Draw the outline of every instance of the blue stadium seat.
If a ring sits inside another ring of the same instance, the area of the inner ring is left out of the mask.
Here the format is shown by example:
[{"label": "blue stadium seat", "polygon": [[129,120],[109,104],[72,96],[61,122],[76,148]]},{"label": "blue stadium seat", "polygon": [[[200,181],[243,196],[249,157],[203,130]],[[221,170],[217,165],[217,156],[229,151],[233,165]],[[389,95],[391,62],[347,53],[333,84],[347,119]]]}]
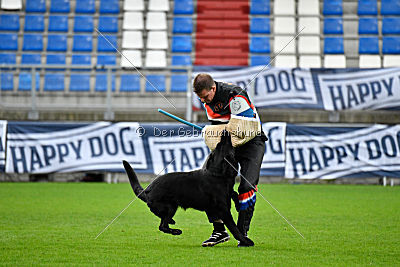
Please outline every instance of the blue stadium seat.
[{"label": "blue stadium seat", "polygon": [[327,54],[343,54],[344,52],[343,37],[325,37],[324,44],[324,53]]},{"label": "blue stadium seat", "polygon": [[382,34],[386,35],[387,34],[400,34],[400,17],[383,17],[382,20]]},{"label": "blue stadium seat", "polygon": [[398,0],[381,0],[381,15],[400,15],[400,1]]},{"label": "blue stadium seat", "polygon": [[118,31],[118,18],[115,16],[100,16],[99,19],[99,31],[103,33],[104,32],[117,33]]},{"label": "blue stadium seat", "polygon": [[76,15],[74,19],[74,32],[93,32],[94,29],[93,24],[93,16],[88,15],[90,16],[84,15],[86,16],[79,15],[81,16]]},{"label": "blue stadium seat", "polygon": [[73,40],[73,50],[71,51],[77,51],[90,52],[93,50],[92,47],[92,35],[74,35]]},{"label": "blue stadium seat", "polygon": [[190,35],[184,35],[180,36],[173,36],[172,39],[172,52],[191,52],[192,50],[192,40]]},{"label": "blue stadium seat", "polygon": [[81,14],[82,13],[89,13],[91,14],[95,13],[95,0],[87,0],[85,1],[76,1],[75,13]]},{"label": "blue stadium seat", "polygon": [[[108,83],[107,74],[97,74],[96,77],[95,87],[95,91],[107,91],[107,85]],[[112,82],[111,80],[112,87],[112,91],[115,91],[115,75],[111,75],[112,77]]]},{"label": "blue stadium seat", "polygon": [[187,90],[188,76],[186,75],[171,75],[171,88],[170,86],[171,92],[186,92]]},{"label": "blue stadium seat", "polygon": [[72,55],[72,65],[91,65],[91,56],[89,53],[88,55],[84,54],[76,54]]},{"label": "blue stadium seat", "polygon": [[50,12],[53,13],[69,13],[70,11],[70,5],[69,0],[51,0],[50,8]]},{"label": "blue stadium seat", "polygon": [[378,34],[378,21],[377,17],[361,17],[359,20],[359,24],[358,33],[361,34]]},{"label": "blue stadium seat", "polygon": [[250,52],[255,53],[269,53],[270,51],[270,41],[269,37],[263,36],[253,36],[250,38],[250,42],[249,49],[250,47]]},{"label": "blue stadium seat", "polygon": [[[172,55],[171,60],[172,67],[173,66],[191,66],[192,64],[192,60],[190,55]],[[186,70],[182,69],[172,69],[172,72],[186,72]]]},{"label": "blue stadium seat", "polygon": [[188,66],[192,65],[191,58],[191,56],[189,55],[172,55],[172,66]]},{"label": "blue stadium seat", "polygon": [[255,15],[269,15],[270,13],[270,1],[268,0],[251,0],[250,7],[250,14]]},{"label": "blue stadium seat", "polygon": [[[31,73],[27,73],[23,72],[19,74],[18,90],[23,91],[28,91],[32,90],[32,75]],[[35,77],[35,83],[36,91],[38,91],[40,86],[40,77],[38,72],[36,72]]]},{"label": "blue stadium seat", "polygon": [[9,90],[13,90],[14,86],[13,81],[13,73],[6,73],[2,72],[1,75],[1,90],[5,91]]},{"label": "blue stadium seat", "polygon": [[100,14],[119,14],[120,10],[119,9],[119,0],[100,0]]},{"label": "blue stadium seat", "polygon": [[[51,65],[65,65],[66,63],[66,55],[64,54],[47,54],[46,57],[46,64]],[[65,69],[63,68],[48,68],[45,70],[54,71],[65,71]]]},{"label": "blue stadium seat", "polygon": [[343,20],[344,19],[335,17],[336,18],[330,17],[324,19],[324,34],[343,34]]},{"label": "blue stadium seat", "polygon": [[18,39],[17,34],[11,33],[0,33],[0,50],[18,50]]},{"label": "blue stadium seat", "polygon": [[25,23],[24,30],[25,32],[38,31],[43,32],[44,30],[44,16],[42,15],[26,15],[25,18]]},{"label": "blue stadium seat", "polygon": [[359,42],[359,54],[379,54],[379,38],[377,37],[360,37]]},{"label": "blue stadium seat", "polygon": [[193,14],[194,12],[193,0],[175,0],[174,3],[174,14]]},{"label": "blue stadium seat", "polygon": [[16,64],[16,54],[14,53],[0,53],[0,64]]},{"label": "blue stadium seat", "polygon": [[67,36],[65,35],[59,35],[49,34],[48,37],[47,47],[47,51],[67,51]]},{"label": "blue stadium seat", "polygon": [[98,40],[97,51],[102,52],[116,52],[117,44],[117,39],[116,35],[104,35],[104,37],[102,36],[98,36]]},{"label": "blue stadium seat", "polygon": [[121,81],[120,92],[139,92],[140,90],[140,77],[139,75],[125,74],[121,74]]},{"label": "blue stadium seat", "polygon": [[0,30],[3,31],[19,31],[20,26],[19,19],[19,15],[15,14],[1,14],[0,17]]},{"label": "blue stadium seat", "polygon": [[265,66],[265,65],[269,64],[270,60],[270,56],[253,55],[252,55],[250,59],[250,65],[253,66],[257,66],[261,65]]},{"label": "blue stadium seat", "polygon": [[342,15],[343,13],[343,11],[342,0],[324,0],[323,7],[323,15]]},{"label": "blue stadium seat", "polygon": [[50,15],[49,18],[49,22],[48,31],[64,32],[68,32],[68,17],[63,15]]},{"label": "blue stadium seat", "polygon": [[46,73],[44,77],[44,91],[64,91],[64,74],[54,74]]},{"label": "blue stadium seat", "polygon": [[88,74],[71,74],[70,77],[70,85],[69,90],[72,91],[90,91],[90,75]]},{"label": "blue stadium seat", "polygon": [[26,0],[26,7],[25,11],[28,12],[36,12],[45,13],[46,11],[46,0]]},{"label": "blue stadium seat", "polygon": [[166,88],[165,81],[165,76],[163,75],[147,75],[146,78],[147,78],[145,88],[146,92],[157,92],[157,91],[161,92],[165,92]]},{"label": "blue stadium seat", "polygon": [[65,54],[47,54],[46,57],[46,64],[63,65],[67,64],[66,63],[66,58]]},{"label": "blue stadium seat", "polygon": [[21,59],[21,64],[27,64],[32,65],[41,64],[41,55],[39,54],[29,54],[23,53]]},{"label": "blue stadium seat", "polygon": [[190,17],[174,17],[173,22],[173,33],[192,33],[193,29],[193,25],[192,18]]},{"label": "blue stadium seat", "polygon": [[377,1],[378,0],[358,0],[358,15],[376,15],[378,14]]},{"label": "blue stadium seat", "polygon": [[97,58],[97,64],[98,66],[105,65],[115,65],[116,63],[116,56],[114,55],[110,55],[104,54],[102,55],[98,55]]},{"label": "blue stadium seat", "polygon": [[23,43],[23,51],[42,51],[43,49],[43,35],[41,34],[24,34]]},{"label": "blue stadium seat", "polygon": [[384,54],[400,54],[400,37],[389,36],[385,36],[383,37],[382,52]]},{"label": "blue stadium seat", "polygon": [[270,20],[269,18],[253,17],[255,18],[251,18],[250,25],[250,33],[265,33],[269,34],[270,32]]}]

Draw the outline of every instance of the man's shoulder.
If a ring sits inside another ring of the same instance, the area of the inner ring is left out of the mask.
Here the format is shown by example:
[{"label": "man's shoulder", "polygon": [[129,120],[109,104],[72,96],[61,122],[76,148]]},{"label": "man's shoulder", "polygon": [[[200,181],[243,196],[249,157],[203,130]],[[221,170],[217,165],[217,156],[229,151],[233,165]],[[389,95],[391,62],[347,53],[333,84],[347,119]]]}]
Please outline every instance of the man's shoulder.
[{"label": "man's shoulder", "polygon": [[245,91],[240,87],[236,85],[229,83],[220,82],[219,84],[220,92],[220,97],[229,101],[232,98],[238,95],[242,95],[246,97],[247,97],[247,95]]},{"label": "man's shoulder", "polygon": [[231,83],[222,82],[218,82],[219,85],[222,90],[227,91],[237,91],[238,93],[243,89],[239,86]]}]

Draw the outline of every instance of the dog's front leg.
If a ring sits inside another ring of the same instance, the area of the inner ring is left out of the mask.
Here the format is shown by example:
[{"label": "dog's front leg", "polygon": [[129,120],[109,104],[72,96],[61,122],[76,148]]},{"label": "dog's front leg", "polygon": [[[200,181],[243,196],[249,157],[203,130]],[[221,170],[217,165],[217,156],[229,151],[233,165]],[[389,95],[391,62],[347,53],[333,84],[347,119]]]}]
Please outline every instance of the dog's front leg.
[{"label": "dog's front leg", "polygon": [[254,242],[250,239],[247,237],[243,236],[243,235],[239,230],[233,219],[232,215],[231,215],[230,211],[223,211],[219,214],[221,215],[220,218],[222,219],[224,223],[235,238],[236,239],[241,242],[241,246],[254,246]]}]

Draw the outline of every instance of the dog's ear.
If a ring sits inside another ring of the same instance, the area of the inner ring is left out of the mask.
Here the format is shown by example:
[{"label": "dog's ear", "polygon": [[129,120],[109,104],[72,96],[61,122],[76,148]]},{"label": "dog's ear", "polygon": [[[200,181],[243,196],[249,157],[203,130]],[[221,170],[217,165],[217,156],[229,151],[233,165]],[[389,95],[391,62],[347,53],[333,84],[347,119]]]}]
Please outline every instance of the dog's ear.
[{"label": "dog's ear", "polygon": [[205,167],[206,169],[210,169],[210,167],[214,165],[214,159],[215,153],[213,150],[209,155],[206,160]]},{"label": "dog's ear", "polygon": [[223,149],[220,147],[229,148],[232,146],[231,139],[229,132],[225,130],[224,129],[221,133],[221,137],[220,141],[217,145],[216,149],[214,150],[219,150]]},{"label": "dog's ear", "polygon": [[217,146],[215,150],[212,151],[207,160],[206,165],[206,169],[210,171],[215,173],[216,175],[230,177],[237,175],[238,165],[234,155],[234,150],[232,146],[230,135],[228,131],[222,131],[221,139]]},{"label": "dog's ear", "polygon": [[229,131],[225,130],[223,130],[221,138],[221,142],[226,143],[230,141],[230,135]]}]

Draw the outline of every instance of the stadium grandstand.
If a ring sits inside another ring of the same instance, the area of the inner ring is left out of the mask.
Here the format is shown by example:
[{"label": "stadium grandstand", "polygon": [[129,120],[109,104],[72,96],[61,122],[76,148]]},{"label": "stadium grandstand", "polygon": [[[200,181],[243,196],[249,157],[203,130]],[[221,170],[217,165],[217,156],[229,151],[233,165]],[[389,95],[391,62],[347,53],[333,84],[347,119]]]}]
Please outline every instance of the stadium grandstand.
[{"label": "stadium grandstand", "polygon": [[[398,0],[278,0],[233,0],[229,1],[193,0],[2,0],[0,17],[1,117],[5,119],[78,120],[130,120],[143,121],[166,120],[162,116],[150,111],[156,108],[171,108],[170,102],[174,102],[176,114],[201,121],[205,119],[203,112],[196,112],[193,117],[190,110],[191,75],[200,66],[220,66],[238,68],[260,65],[283,68],[372,68],[400,66],[400,4]],[[304,110],[300,112],[270,109],[260,111],[261,117],[267,121],[316,122],[338,121],[343,122],[393,122],[398,116],[389,112],[345,112],[339,116],[326,111]]]}]

